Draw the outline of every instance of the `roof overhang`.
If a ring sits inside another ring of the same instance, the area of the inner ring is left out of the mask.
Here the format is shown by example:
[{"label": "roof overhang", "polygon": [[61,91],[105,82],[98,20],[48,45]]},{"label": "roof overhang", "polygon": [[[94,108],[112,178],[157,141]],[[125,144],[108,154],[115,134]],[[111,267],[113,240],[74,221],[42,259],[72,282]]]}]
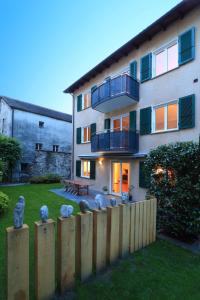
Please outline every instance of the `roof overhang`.
[{"label": "roof overhang", "polygon": [[125,44],[105,59],[88,72],[75,82],[66,89],[65,88],[64,93],[72,93],[76,90],[82,86],[87,82],[88,82],[97,75],[109,67],[114,63],[118,62],[122,57],[126,56],[134,49],[138,49],[140,45],[149,40],[158,33],[165,30],[169,26],[174,22],[179,19],[183,19],[183,17],[200,4],[200,0],[183,0],[177,5],[157,20]]},{"label": "roof overhang", "polygon": [[88,160],[95,159],[105,158],[112,159],[134,159],[145,158],[147,155],[147,153],[141,153],[139,152],[135,154],[127,153],[119,153],[114,152],[110,153],[100,152],[101,153],[89,154],[83,154],[79,155],[79,158],[82,159],[90,159]]}]

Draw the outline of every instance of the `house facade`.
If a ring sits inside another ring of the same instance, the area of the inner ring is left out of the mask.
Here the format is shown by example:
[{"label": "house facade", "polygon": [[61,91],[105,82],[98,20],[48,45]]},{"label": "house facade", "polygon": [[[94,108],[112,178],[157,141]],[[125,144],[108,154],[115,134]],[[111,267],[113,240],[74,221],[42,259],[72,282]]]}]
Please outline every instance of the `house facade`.
[{"label": "house facade", "polygon": [[96,66],[86,74],[67,88],[64,92],[73,94],[73,160],[72,177],[77,178],[81,177],[92,181],[94,189],[101,191],[106,186],[110,194],[119,195],[123,192],[127,192],[133,186],[133,199],[138,200],[144,199],[146,192],[146,186],[143,169],[144,160],[149,151],[160,145],[176,142],[187,141],[198,141],[200,130],[200,7],[199,1],[192,0],[190,1],[183,1]]},{"label": "house facade", "polygon": [[71,177],[71,159],[72,137],[72,116],[70,115],[59,112],[35,105],[6,97],[0,97],[0,133],[7,136],[16,138],[20,142],[22,150],[22,155],[21,160],[13,171],[13,180],[18,181],[26,180],[30,177],[48,174],[57,174],[63,177]]}]

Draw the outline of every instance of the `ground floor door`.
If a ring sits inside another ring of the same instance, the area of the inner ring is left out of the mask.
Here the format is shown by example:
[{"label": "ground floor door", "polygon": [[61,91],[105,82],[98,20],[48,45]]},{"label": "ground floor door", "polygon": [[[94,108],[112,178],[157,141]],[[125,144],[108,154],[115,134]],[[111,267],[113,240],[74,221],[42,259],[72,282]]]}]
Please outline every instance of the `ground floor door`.
[{"label": "ground floor door", "polygon": [[126,162],[125,162],[116,161],[111,163],[111,192],[112,194],[121,195],[122,192],[128,192],[129,188],[130,178],[130,163]]}]

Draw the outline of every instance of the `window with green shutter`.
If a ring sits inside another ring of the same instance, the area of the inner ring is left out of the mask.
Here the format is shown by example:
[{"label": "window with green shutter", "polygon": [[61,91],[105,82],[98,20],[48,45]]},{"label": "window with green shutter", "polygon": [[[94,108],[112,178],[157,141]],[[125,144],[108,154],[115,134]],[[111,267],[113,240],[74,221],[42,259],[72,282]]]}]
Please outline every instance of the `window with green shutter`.
[{"label": "window with green shutter", "polygon": [[136,131],[136,111],[132,111],[129,113],[130,125],[130,130],[135,131]]},{"label": "window with green shutter", "polygon": [[137,61],[134,61],[130,63],[130,76],[134,79],[136,80],[137,78]]},{"label": "window with green shutter", "polygon": [[141,58],[140,65],[140,78],[141,82],[143,82],[152,78],[152,53],[150,53]]},{"label": "window with green shutter", "polygon": [[90,162],[90,179],[93,179],[94,180],[96,176],[96,161],[92,160]]},{"label": "window with green shutter", "polygon": [[82,127],[76,129],[77,132],[76,137],[77,144],[81,144],[81,128]]},{"label": "window with green shutter", "polygon": [[81,177],[81,160],[76,160],[76,175],[77,177]]},{"label": "window with green shutter", "polygon": [[179,99],[179,129],[184,129],[191,128],[195,127],[195,95],[193,94]]},{"label": "window with green shutter", "polygon": [[194,27],[189,30],[183,33],[179,36],[179,65],[185,64],[195,58],[195,29]]},{"label": "window with green shutter", "polygon": [[148,108],[141,109],[140,112],[140,135],[144,135],[152,133],[151,132],[151,116],[152,112],[151,107],[146,107]]},{"label": "window with green shutter", "polygon": [[110,118],[108,118],[104,120],[104,129],[109,131],[110,129]]},{"label": "window with green shutter", "polygon": [[96,132],[96,123],[92,123],[90,126],[91,134],[91,138]]},{"label": "window with green shutter", "polygon": [[149,186],[150,176],[147,175],[145,171],[145,168],[144,161],[140,161],[139,164],[139,187],[144,188],[148,188]]},{"label": "window with green shutter", "polygon": [[78,97],[77,95],[77,112],[81,111],[82,109],[82,95],[81,93]]}]

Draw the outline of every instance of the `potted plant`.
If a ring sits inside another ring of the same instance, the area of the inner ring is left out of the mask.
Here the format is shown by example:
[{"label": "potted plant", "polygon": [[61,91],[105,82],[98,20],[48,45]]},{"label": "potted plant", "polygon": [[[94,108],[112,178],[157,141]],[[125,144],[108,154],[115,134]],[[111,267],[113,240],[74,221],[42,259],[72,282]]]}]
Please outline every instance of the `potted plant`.
[{"label": "potted plant", "polygon": [[107,186],[103,186],[102,191],[103,189],[104,194],[108,194],[108,187]]},{"label": "potted plant", "polygon": [[131,202],[133,200],[132,191],[134,188],[133,184],[132,186],[131,184],[128,190],[129,192],[129,201]]}]

